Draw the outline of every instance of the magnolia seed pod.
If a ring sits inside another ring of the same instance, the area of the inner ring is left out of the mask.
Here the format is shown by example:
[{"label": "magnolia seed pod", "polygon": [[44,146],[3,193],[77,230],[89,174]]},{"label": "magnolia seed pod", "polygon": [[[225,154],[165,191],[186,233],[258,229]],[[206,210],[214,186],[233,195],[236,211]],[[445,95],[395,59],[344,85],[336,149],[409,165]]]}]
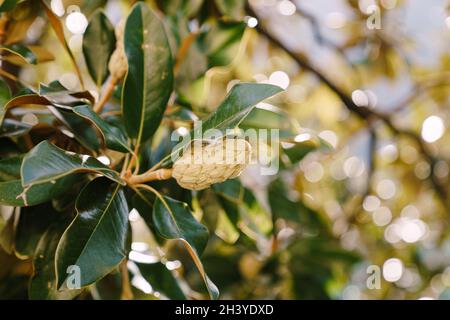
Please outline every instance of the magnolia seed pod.
[{"label": "magnolia seed pod", "polygon": [[183,188],[193,190],[201,190],[206,188],[213,184],[237,177],[249,163],[251,158],[251,146],[245,139],[229,138],[222,138],[215,140],[198,140],[192,141],[190,145],[179,159],[174,163],[172,175]]},{"label": "magnolia seed pod", "polygon": [[122,78],[123,78],[127,71],[128,67],[128,65],[126,55],[123,46],[117,46],[115,50],[111,56],[108,67],[111,75],[113,79],[118,80]]},{"label": "magnolia seed pod", "polygon": [[124,37],[125,21],[121,20],[115,29],[116,39],[116,48],[111,57],[108,66],[110,73],[112,77],[116,81],[124,77],[127,71],[128,67],[127,58],[125,53],[123,39]]}]

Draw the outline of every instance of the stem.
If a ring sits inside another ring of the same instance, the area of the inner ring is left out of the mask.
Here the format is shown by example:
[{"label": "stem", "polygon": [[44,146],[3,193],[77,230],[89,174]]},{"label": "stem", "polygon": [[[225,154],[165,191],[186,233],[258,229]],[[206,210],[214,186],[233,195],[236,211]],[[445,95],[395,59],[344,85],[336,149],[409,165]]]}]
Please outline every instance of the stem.
[{"label": "stem", "polygon": [[93,109],[96,113],[100,113],[102,110],[107,101],[109,100],[112,95],[114,91],[114,89],[117,83],[117,79],[112,77],[111,77],[107,84],[107,85],[103,94],[98,102],[94,107]]},{"label": "stem", "polygon": [[[133,167],[136,161],[137,161],[139,148],[140,144],[140,142],[138,141],[135,146],[135,148],[130,161],[128,165],[126,170],[126,174],[131,175],[131,170]],[[136,169],[134,173],[137,173]]]},{"label": "stem", "polygon": [[186,56],[191,45],[197,36],[197,32],[193,32],[188,35],[182,42],[176,58],[176,62],[174,68],[174,74],[177,75],[184,60]]},{"label": "stem", "polygon": [[3,12],[0,17],[0,44],[3,44],[5,38],[8,21],[9,21],[8,16],[6,12]]},{"label": "stem", "polygon": [[121,299],[124,300],[129,300],[133,299],[133,295],[130,283],[129,275],[127,265],[127,259],[125,259],[121,262],[120,267],[120,268],[122,283],[122,288]]},{"label": "stem", "polygon": [[133,175],[129,178],[127,179],[127,183],[131,185],[137,185],[152,181],[159,180],[166,180],[171,178],[173,169],[161,169],[154,171],[150,171],[150,170],[140,175]]},{"label": "stem", "polygon": [[126,154],[122,168],[120,176],[123,177],[124,177],[126,173],[126,169],[128,164],[129,158],[129,154]]}]

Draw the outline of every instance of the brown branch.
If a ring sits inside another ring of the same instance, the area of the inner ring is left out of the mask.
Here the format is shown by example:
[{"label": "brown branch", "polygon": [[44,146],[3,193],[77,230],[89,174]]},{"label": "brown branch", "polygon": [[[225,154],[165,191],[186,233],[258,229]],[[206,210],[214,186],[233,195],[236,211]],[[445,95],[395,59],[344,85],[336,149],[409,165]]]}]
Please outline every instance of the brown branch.
[{"label": "brown branch", "polygon": [[124,300],[132,300],[133,298],[133,294],[132,289],[130,283],[129,275],[127,265],[127,259],[125,259],[121,262],[120,267],[122,287],[121,299]]},{"label": "brown branch", "polygon": [[332,91],[338,96],[348,110],[356,115],[364,121],[369,122],[373,120],[381,120],[394,134],[407,136],[416,142],[424,158],[431,166],[430,180],[435,190],[445,207],[448,207],[446,187],[440,182],[434,174],[434,165],[437,161],[429,151],[419,135],[412,131],[399,128],[394,124],[392,120],[388,115],[380,113],[366,107],[361,107],[356,105],[348,94],[338,86],[324,74],[309,62],[307,58],[300,54],[296,53],[289,49],[278,39],[269,32],[266,27],[262,25],[261,20],[248,3],[246,9],[248,14],[257,18],[259,22],[256,29],[259,33],[267,38],[271,43],[284,51],[303,69],[313,74]]},{"label": "brown branch", "polygon": [[101,113],[101,110],[102,112],[104,106],[114,93],[114,90],[118,80],[114,77],[110,77],[110,78],[101,97],[94,107],[93,110],[97,113]]}]

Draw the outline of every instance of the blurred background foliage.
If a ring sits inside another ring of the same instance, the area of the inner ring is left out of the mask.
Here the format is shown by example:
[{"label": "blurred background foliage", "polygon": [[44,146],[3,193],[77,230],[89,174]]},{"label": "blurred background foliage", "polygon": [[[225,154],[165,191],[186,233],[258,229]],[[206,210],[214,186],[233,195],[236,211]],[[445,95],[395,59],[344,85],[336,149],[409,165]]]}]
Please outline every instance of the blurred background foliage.
[{"label": "blurred background foliage", "polygon": [[[283,87],[286,91],[253,111],[241,127],[280,128],[282,140],[279,175],[262,177],[256,167],[249,167],[240,178],[194,194],[175,187],[173,182],[162,182],[159,187],[178,199],[190,203],[199,219],[209,227],[211,237],[202,259],[209,276],[218,285],[223,299],[407,299],[450,297],[450,250],[448,181],[450,152],[450,137],[446,129],[449,122],[450,48],[450,2],[443,0],[422,1],[416,0],[252,0],[145,1],[160,13],[166,27],[173,53],[177,57],[176,106],[165,118],[165,126],[157,132],[161,143],[143,162],[156,163],[171,147],[167,134],[212,111],[232,86],[239,81],[269,83]],[[59,80],[69,90],[80,90],[80,85],[69,57],[51,29],[37,1],[20,1],[15,10],[8,13],[9,33],[0,34],[3,44],[23,53],[24,60],[5,53],[1,67],[14,77],[2,75],[14,94],[22,87]],[[133,199],[137,212],[130,215],[133,237],[130,255],[133,287],[136,298],[202,298],[202,283],[189,256],[176,242],[166,243],[152,235],[147,226],[146,204]],[[37,207],[26,209],[2,208],[0,219],[0,298],[27,298],[29,277],[33,272],[31,261],[43,232],[39,222],[54,217],[53,208]],[[134,1],[104,0],[81,1],[47,0],[47,4],[64,23],[65,37],[84,76],[87,72],[82,52],[82,41],[89,17],[101,6],[114,25],[127,15]],[[112,299],[120,297],[120,276],[114,272],[78,297]],[[380,289],[367,288],[367,268],[370,264],[380,267]],[[2,138],[1,158],[17,149],[14,139]],[[86,86],[96,98],[100,89],[85,75]],[[44,125],[33,133],[47,135]],[[168,249],[162,258],[160,246]],[[25,116],[20,109],[15,110],[17,116]],[[110,109],[120,104],[116,98]]]}]

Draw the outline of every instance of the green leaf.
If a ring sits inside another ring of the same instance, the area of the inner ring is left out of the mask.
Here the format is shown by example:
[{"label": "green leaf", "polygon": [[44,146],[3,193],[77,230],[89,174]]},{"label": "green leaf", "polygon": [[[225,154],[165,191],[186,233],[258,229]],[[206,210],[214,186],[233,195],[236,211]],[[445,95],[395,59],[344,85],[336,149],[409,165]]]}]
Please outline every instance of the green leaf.
[{"label": "green leaf", "polygon": [[42,97],[46,98],[50,103],[56,107],[62,108],[68,110],[72,110],[70,108],[78,105],[89,104],[94,104],[95,100],[89,91],[79,91],[81,92],[72,91],[63,86],[59,81],[53,81],[47,85],[40,83],[39,85],[38,94]]},{"label": "green leaf", "polygon": [[88,70],[97,87],[101,87],[109,75],[108,64],[111,55],[115,48],[116,40],[113,26],[105,14],[101,10],[97,10],[90,19],[88,27],[87,27],[83,37],[83,52]]},{"label": "green leaf", "polygon": [[17,56],[23,60],[27,63],[32,64],[37,64],[38,59],[37,58],[33,51],[29,48],[21,44],[13,44],[13,45],[5,47],[0,47],[0,51],[5,51],[9,52],[9,53]]},{"label": "green leaf", "polygon": [[96,159],[90,156],[77,154],[60,149],[47,141],[43,141],[31,150],[24,158],[21,169],[22,184],[26,187],[42,183],[51,182],[72,174],[82,172],[86,172],[100,174],[112,180],[122,184],[124,183],[117,172],[104,165]]},{"label": "green leaf", "polygon": [[10,98],[9,90],[5,83],[0,83],[0,124],[1,124],[7,110],[18,106],[31,105],[53,106],[65,110],[71,111],[73,106],[85,104],[93,104],[95,100],[91,94],[87,91],[74,92],[69,90],[61,85],[57,80],[47,85],[41,83],[37,92],[29,89],[23,90],[21,92],[11,99]]},{"label": "green leaf", "polygon": [[11,94],[10,89],[6,82],[1,78],[0,79],[0,126],[2,122],[7,109],[5,106],[10,99],[11,98]]},{"label": "green leaf", "polygon": [[238,179],[232,179],[218,184],[214,184],[212,187],[215,192],[219,197],[218,200],[225,211],[231,223],[236,227],[238,223],[239,217],[239,207],[243,206],[244,189],[242,185]]},{"label": "green leaf", "polygon": [[31,279],[28,292],[29,294],[29,298],[33,300],[67,300],[72,299],[82,292],[79,290],[66,290],[58,291],[57,288],[55,264],[55,255],[57,246],[63,233],[68,226],[70,222],[67,218],[63,218],[51,225],[46,231],[39,241],[34,255],[33,262],[34,273]]},{"label": "green leaf", "polygon": [[153,289],[164,294],[167,298],[177,300],[185,300],[186,297],[176,279],[170,270],[166,266],[164,263],[158,261],[153,263],[144,263],[135,261],[134,263],[136,264],[141,274],[147,282],[149,282]]},{"label": "green leaf", "polygon": [[0,12],[3,12],[10,11],[15,8],[15,7],[19,1],[20,0],[4,0],[2,4],[0,6]]},{"label": "green leaf", "polygon": [[50,106],[47,107],[55,117],[68,128],[69,131],[72,132],[76,140],[83,146],[90,150],[96,151],[100,148],[101,144],[99,138],[95,129],[91,122],[72,112],[73,108],[71,112],[63,110]]},{"label": "green leaf", "polygon": [[[215,129],[219,130],[223,133],[225,133],[227,129],[232,129],[239,125],[247,116],[252,111],[256,104],[284,90],[280,88],[280,87],[268,84],[250,83],[239,83],[234,85],[228,94],[212,114],[198,126],[194,127],[189,138],[200,137],[209,129]],[[172,159],[178,155],[180,150],[186,145],[184,144],[179,144],[172,152],[171,157],[164,162],[162,166],[167,166],[172,163]],[[186,143],[190,141],[189,139],[184,139],[182,143]]]},{"label": "green leaf", "polygon": [[155,228],[162,237],[166,239],[173,239],[180,240],[185,245],[204,281],[211,298],[216,299],[219,294],[218,289],[207,276],[203,266],[199,257],[205,248],[208,240],[209,234],[207,228],[198,222],[191,213],[187,204],[164,196],[162,199],[158,198],[155,202],[153,212],[153,219]]},{"label": "green leaf", "polygon": [[133,8],[127,19],[124,36],[125,51],[127,56],[129,69],[123,86],[122,103],[122,110],[125,126],[129,136],[137,139],[138,143],[151,137],[159,126],[173,87],[172,57],[169,45],[162,22],[146,4],[139,2]]},{"label": "green leaf", "polygon": [[82,191],[78,197],[76,203],[77,216],[63,235],[57,248],[56,253],[57,287],[61,288],[68,278],[67,267],[75,265],[79,267],[81,278],[81,287],[91,284],[100,279],[115,269],[126,256],[126,244],[128,229],[128,217],[129,209],[121,186],[104,178],[97,178],[89,183]]},{"label": "green leaf", "polygon": [[20,156],[15,156],[3,159],[0,160],[0,181],[6,181],[20,179],[20,169],[23,158],[23,155],[18,155]]},{"label": "green leaf", "polygon": [[104,120],[87,105],[73,107],[73,111],[78,115],[92,122],[100,132],[105,142],[106,146],[110,149],[126,153],[133,152],[128,145],[127,139],[121,130],[113,125]]},{"label": "green leaf", "polygon": [[18,257],[25,259],[30,258],[34,253],[38,243],[41,237],[51,224],[53,222],[57,219],[58,213],[53,208],[50,202],[48,202],[43,204],[35,206],[21,208],[15,236],[15,251]]},{"label": "green leaf", "polygon": [[217,108],[203,123],[203,127],[195,130],[202,129],[204,133],[207,129],[217,129],[223,131],[234,128],[239,125],[242,120],[250,113],[256,104],[282,91],[283,91],[280,87],[268,84],[248,83],[237,83],[231,90],[222,102]]},{"label": "green leaf", "polygon": [[1,125],[0,130],[0,137],[13,137],[20,136],[28,132],[32,127],[31,125],[12,119],[5,119]]},{"label": "green leaf", "polygon": [[210,24],[210,30],[199,37],[199,41],[208,58],[209,67],[222,66],[230,64],[237,55],[239,47],[239,43],[243,35],[247,25],[243,22],[225,21],[218,20]]},{"label": "green leaf", "polygon": [[74,183],[81,178],[77,175],[71,175],[56,181],[56,183],[49,182],[24,188],[20,179],[3,182],[0,182],[0,205],[15,206],[31,206],[43,203],[48,201],[63,194],[72,188]]}]

